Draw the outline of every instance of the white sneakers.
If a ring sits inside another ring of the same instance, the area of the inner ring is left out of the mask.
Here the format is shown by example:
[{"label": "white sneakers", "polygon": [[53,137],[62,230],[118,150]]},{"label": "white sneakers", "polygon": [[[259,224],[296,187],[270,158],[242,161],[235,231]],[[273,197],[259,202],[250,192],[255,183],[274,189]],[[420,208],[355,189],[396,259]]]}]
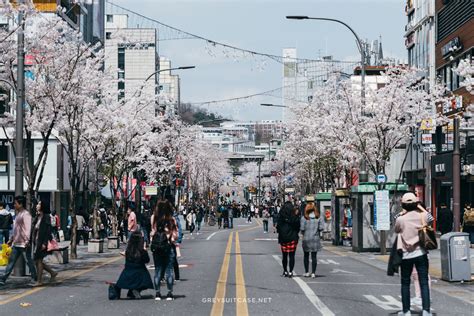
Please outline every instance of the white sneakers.
[{"label": "white sneakers", "polygon": [[308,272],[306,273],[304,273],[303,276],[306,277],[310,277],[310,273]]},{"label": "white sneakers", "polygon": [[313,272],[311,275],[311,278],[315,278],[316,276]]}]

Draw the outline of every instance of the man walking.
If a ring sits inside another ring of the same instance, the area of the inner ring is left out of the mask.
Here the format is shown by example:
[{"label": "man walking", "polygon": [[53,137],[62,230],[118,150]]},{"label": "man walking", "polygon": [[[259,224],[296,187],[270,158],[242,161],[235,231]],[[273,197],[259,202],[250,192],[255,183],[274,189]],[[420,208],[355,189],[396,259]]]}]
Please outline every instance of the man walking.
[{"label": "man walking", "polygon": [[228,209],[228,213],[229,227],[231,230],[233,227],[233,223],[234,213],[235,209],[234,211],[234,207],[233,205],[229,205]]},{"label": "man walking", "polygon": [[9,241],[9,234],[12,227],[13,221],[13,216],[5,209],[4,208],[5,204],[2,202],[0,202],[0,245]]},{"label": "man walking", "polygon": [[441,203],[438,216],[439,228],[439,229],[442,235],[443,235],[452,231],[453,225],[453,213],[447,207],[445,203]]},{"label": "man walking", "polygon": [[15,221],[14,229],[12,238],[7,242],[13,248],[4,275],[0,276],[0,285],[4,285],[7,279],[13,270],[15,264],[21,255],[25,258],[31,274],[32,282],[35,282],[36,278],[37,278],[36,271],[31,255],[31,245],[30,241],[32,218],[29,212],[25,208],[25,198],[22,196],[15,196],[14,207],[17,213]]}]

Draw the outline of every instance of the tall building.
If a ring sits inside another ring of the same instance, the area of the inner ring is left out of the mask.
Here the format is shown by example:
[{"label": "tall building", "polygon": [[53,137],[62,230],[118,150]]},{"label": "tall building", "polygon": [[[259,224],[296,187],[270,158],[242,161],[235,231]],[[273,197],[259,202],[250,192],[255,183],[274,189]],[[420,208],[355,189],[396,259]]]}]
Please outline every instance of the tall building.
[{"label": "tall building", "polygon": [[168,58],[160,56],[159,61],[159,67],[160,71],[159,76],[159,98],[160,106],[166,107],[166,113],[169,115],[177,115],[180,104],[180,76],[172,74],[170,69],[172,68],[171,62]]},{"label": "tall building", "polygon": [[[438,105],[437,111],[451,119],[455,114],[460,113],[464,115],[466,107],[474,102],[474,97],[459,84],[464,80],[453,71],[461,59],[472,58],[474,54],[474,1],[436,0],[435,4],[436,16],[436,73],[453,95],[451,102]],[[454,177],[461,177],[461,212],[466,204],[474,205],[474,175],[462,171],[464,166],[474,163],[474,136],[469,135],[461,143],[461,175],[453,173],[452,167],[453,163],[453,143],[454,137],[452,123],[438,127],[434,136],[436,147],[436,155],[432,157],[431,166],[433,189],[432,199],[434,209],[443,202],[452,209],[453,199],[452,185]]]},{"label": "tall building", "polygon": [[119,92],[119,97],[130,96],[140,91],[149,95],[157,95],[158,76],[157,72],[159,68],[158,61],[159,60],[157,42],[158,38],[156,29],[149,29],[129,28],[127,15],[118,15],[106,14],[105,37],[105,71],[118,79],[117,88]]},{"label": "tall building", "polygon": [[[418,69],[420,76],[428,80],[427,90],[434,85],[436,79],[435,62],[436,25],[435,22],[435,0],[407,0],[405,8],[405,12],[407,17],[407,23],[405,27],[405,44],[407,51],[408,59],[408,63],[410,67]],[[430,166],[429,164],[431,155],[429,146],[423,146],[422,136],[426,131],[417,130],[412,143],[406,146],[406,162],[404,166],[404,177],[406,182],[411,190],[417,193],[420,200],[424,201],[427,206],[431,206],[431,183]],[[431,109],[434,114],[434,107]]]}]

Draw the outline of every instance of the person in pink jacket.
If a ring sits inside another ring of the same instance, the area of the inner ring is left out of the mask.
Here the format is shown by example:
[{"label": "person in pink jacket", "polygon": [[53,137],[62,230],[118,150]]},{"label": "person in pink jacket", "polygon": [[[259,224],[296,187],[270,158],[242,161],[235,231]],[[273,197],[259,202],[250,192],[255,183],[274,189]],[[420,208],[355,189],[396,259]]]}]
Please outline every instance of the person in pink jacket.
[{"label": "person in pink jacket", "polygon": [[397,248],[402,250],[403,254],[401,268],[401,288],[403,311],[398,315],[411,315],[410,308],[410,284],[413,267],[417,269],[421,293],[423,311],[423,315],[431,315],[430,310],[430,294],[428,282],[428,272],[429,264],[427,250],[421,247],[418,235],[419,229],[423,227],[423,224],[430,224],[433,220],[431,214],[419,207],[419,203],[417,197],[412,193],[405,193],[402,198],[402,206],[403,210],[400,215],[396,220],[395,225],[395,231],[398,235],[397,244]]},{"label": "person in pink jacket", "polygon": [[25,208],[25,204],[26,202],[24,196],[15,196],[14,206],[16,213],[13,235],[8,242],[8,246],[12,246],[12,252],[6,269],[4,275],[0,276],[0,286],[4,285],[7,279],[13,270],[15,264],[21,255],[25,258],[31,274],[32,283],[34,283],[37,278],[35,265],[32,259],[31,250],[31,244],[30,237],[31,239],[32,216]]}]

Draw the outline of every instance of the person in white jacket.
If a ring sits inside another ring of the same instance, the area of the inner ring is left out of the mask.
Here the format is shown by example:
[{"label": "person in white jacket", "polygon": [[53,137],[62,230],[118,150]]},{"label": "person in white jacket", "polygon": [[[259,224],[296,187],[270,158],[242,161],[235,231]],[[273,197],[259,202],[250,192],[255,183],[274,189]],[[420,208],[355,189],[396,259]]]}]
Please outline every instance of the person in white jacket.
[{"label": "person in white jacket", "polygon": [[196,218],[196,214],[194,209],[187,215],[186,220],[187,220],[190,231],[191,236],[192,235],[195,228]]}]

